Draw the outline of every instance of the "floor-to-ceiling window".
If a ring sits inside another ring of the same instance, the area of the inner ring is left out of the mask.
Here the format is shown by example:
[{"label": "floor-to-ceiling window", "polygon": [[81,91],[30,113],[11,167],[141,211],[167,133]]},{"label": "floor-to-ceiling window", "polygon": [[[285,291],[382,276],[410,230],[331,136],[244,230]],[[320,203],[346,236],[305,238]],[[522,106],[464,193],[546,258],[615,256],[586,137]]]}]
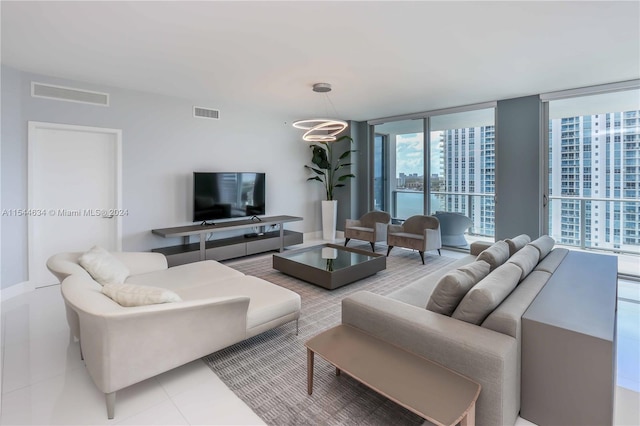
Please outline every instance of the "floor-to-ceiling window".
[{"label": "floor-to-ceiling window", "polygon": [[[375,125],[374,132],[374,175],[378,170],[387,175],[381,181],[389,183],[385,185],[378,185],[374,176],[374,207],[378,209],[390,212],[392,218],[402,220],[414,215],[424,214],[425,171],[424,158],[424,119],[404,120]],[[377,195],[380,188],[384,188],[381,195]],[[384,152],[384,156],[378,155],[378,152]],[[379,144],[383,149],[377,149]]]},{"label": "floor-to-ceiling window", "polygon": [[431,214],[440,211],[457,212],[465,215],[471,219],[473,223],[469,233],[480,236],[493,237],[495,233],[495,174],[496,170],[495,159],[495,112],[493,107],[475,110],[434,116],[430,118],[430,140]]},{"label": "floor-to-ceiling window", "polygon": [[[374,177],[373,182],[374,208],[389,211],[394,219],[401,220],[413,215],[432,214],[438,211],[458,212],[467,216],[474,222],[468,233],[480,236],[494,238],[495,195],[495,141],[494,136],[495,110],[492,106],[465,110],[425,112],[423,117],[374,124],[373,154],[374,158]],[[384,174],[381,180],[378,175],[379,171]],[[425,129],[430,129],[426,139]]]},{"label": "floor-to-ceiling window", "polygon": [[388,136],[381,134],[374,134],[373,153],[373,206],[374,210],[385,210],[386,201],[387,183],[388,182],[385,175],[385,171],[387,163],[386,157],[388,142]]},{"label": "floor-to-ceiling window", "polygon": [[635,89],[602,94],[551,100],[547,102],[548,126],[548,199],[546,216],[548,232],[558,243],[587,249],[610,250],[615,252],[640,254],[640,90]]}]

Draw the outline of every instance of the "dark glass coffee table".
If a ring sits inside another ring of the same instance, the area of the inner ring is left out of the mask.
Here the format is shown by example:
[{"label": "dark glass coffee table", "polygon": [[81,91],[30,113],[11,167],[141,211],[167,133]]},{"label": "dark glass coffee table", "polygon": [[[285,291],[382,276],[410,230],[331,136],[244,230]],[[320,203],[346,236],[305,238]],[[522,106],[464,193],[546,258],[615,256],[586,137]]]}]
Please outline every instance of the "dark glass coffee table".
[{"label": "dark glass coffee table", "polygon": [[320,245],[273,255],[273,268],[286,274],[325,288],[332,290],[351,283],[386,269],[386,256],[368,251],[332,244],[324,244]]}]

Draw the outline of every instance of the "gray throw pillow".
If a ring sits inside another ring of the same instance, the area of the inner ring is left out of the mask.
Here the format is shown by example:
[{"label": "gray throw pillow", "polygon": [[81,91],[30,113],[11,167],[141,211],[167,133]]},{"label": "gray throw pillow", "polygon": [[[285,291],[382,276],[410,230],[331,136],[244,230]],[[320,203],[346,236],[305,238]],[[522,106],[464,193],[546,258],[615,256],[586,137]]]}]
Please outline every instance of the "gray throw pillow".
[{"label": "gray throw pillow", "polygon": [[493,244],[488,248],[481,252],[476,259],[479,260],[483,260],[489,264],[492,271],[504,263],[509,257],[509,247],[507,243],[503,241],[498,241]]},{"label": "gray throw pillow", "polygon": [[540,254],[539,259],[540,260],[544,259],[551,250],[552,250],[555,243],[554,239],[547,235],[544,235],[528,244],[534,247],[538,250]]},{"label": "gray throw pillow", "polygon": [[521,269],[513,263],[506,263],[499,267],[473,287],[464,297],[451,317],[467,322],[478,325],[482,323],[491,312],[511,293],[518,283],[521,275]]},{"label": "gray throw pillow", "polygon": [[539,259],[539,251],[534,247],[528,244],[512,256],[508,261],[508,263],[512,263],[517,265],[522,271],[521,275],[520,280],[521,281],[535,268],[538,263]]},{"label": "gray throw pillow", "polygon": [[505,239],[509,247],[509,255],[512,256],[530,242],[531,240],[529,236],[525,234],[522,234],[510,239]]},{"label": "gray throw pillow", "polygon": [[476,261],[448,273],[441,278],[433,291],[427,304],[426,309],[438,313],[449,316],[451,315],[467,292],[477,283],[489,274],[490,270],[489,264],[484,261]]}]

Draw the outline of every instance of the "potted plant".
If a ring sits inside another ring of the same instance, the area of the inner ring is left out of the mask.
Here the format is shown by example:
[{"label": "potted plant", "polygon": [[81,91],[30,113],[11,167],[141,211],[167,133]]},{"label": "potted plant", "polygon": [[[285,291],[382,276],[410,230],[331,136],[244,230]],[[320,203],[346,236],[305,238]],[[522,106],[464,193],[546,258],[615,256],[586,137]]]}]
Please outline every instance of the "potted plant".
[{"label": "potted plant", "polygon": [[304,165],[313,172],[314,176],[308,178],[307,181],[319,181],[324,185],[326,193],[326,199],[322,203],[323,240],[334,240],[335,238],[337,207],[337,200],[334,199],[334,190],[340,187],[344,187],[347,179],[356,177],[347,169],[353,163],[347,162],[351,154],[355,150],[346,150],[334,161],[333,144],[345,140],[354,141],[350,136],[344,135],[333,141],[324,141],[310,145],[312,152],[312,162],[314,166]]}]

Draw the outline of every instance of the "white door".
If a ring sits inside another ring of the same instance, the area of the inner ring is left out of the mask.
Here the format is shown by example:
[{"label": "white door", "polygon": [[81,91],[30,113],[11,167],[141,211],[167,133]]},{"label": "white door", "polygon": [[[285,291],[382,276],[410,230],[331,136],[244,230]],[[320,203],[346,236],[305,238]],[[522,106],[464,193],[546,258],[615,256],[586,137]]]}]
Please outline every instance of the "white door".
[{"label": "white door", "polygon": [[28,147],[28,181],[29,281],[32,286],[39,287],[56,283],[56,279],[46,268],[46,261],[51,255],[62,252],[83,252],[95,245],[116,251],[121,249],[121,218],[126,212],[121,210],[120,184],[121,180],[121,130],[33,122],[29,122]]}]

